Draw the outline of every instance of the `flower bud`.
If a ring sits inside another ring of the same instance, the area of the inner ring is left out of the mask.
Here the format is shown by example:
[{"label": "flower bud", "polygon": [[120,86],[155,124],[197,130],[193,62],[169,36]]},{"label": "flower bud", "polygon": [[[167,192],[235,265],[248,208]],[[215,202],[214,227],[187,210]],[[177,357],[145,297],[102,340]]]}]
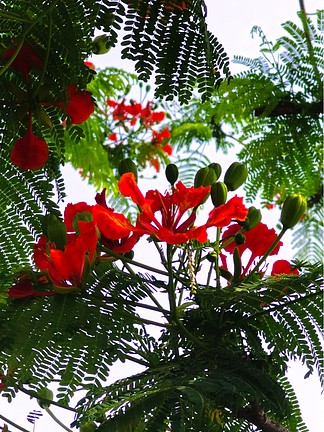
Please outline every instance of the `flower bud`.
[{"label": "flower bud", "polygon": [[173,186],[178,179],[179,173],[177,166],[174,164],[169,164],[166,166],[165,173],[166,177],[170,184]]},{"label": "flower bud", "polygon": [[231,165],[227,170],[224,177],[224,183],[226,184],[229,191],[233,191],[237,189],[244,183],[246,179],[248,174],[246,166],[244,164],[237,162],[235,162],[231,164]]},{"label": "flower bud", "polygon": [[243,229],[246,231],[248,231],[252,229],[258,225],[262,218],[262,215],[260,210],[255,208],[256,207],[252,206],[248,209],[248,214],[245,220],[242,225]]},{"label": "flower bud", "polygon": [[213,263],[216,263],[218,259],[218,255],[215,251],[211,251],[213,252],[209,252],[206,256],[206,258],[209,262]]},{"label": "flower bud", "polygon": [[92,49],[93,53],[99,55],[104,54],[108,52],[112,46],[112,43],[108,35],[104,34],[97,36],[92,42]]},{"label": "flower bud", "polygon": [[211,185],[217,180],[216,175],[216,174],[213,168],[208,167],[204,167],[204,168],[199,169],[196,174],[194,181],[194,187],[197,188],[201,186],[205,187]]},{"label": "flower bud", "polygon": [[50,389],[46,388],[41,388],[37,393],[37,394],[40,399],[38,399],[38,404],[43,408],[44,406],[48,406],[47,407],[51,404],[48,402],[43,400],[42,398],[50,400],[53,400],[53,393]]},{"label": "flower bud", "polygon": [[216,177],[216,181],[218,180],[221,174],[222,170],[221,165],[217,163],[212,163],[207,167],[211,168],[215,171]]},{"label": "flower bud", "polygon": [[245,243],[246,239],[246,238],[242,233],[238,233],[234,236],[234,240],[237,245],[241,245]]},{"label": "flower bud", "polygon": [[298,194],[294,194],[287,197],[284,203],[282,208],[280,220],[283,225],[283,228],[286,229],[292,228],[300,221],[301,217],[305,214],[307,207],[307,203],[306,198]]},{"label": "flower bud", "polygon": [[136,164],[129,158],[127,158],[121,161],[118,168],[119,174],[121,176],[126,173],[132,172],[134,175],[137,183],[138,179],[137,167]]},{"label": "flower bud", "polygon": [[217,182],[212,184],[210,193],[211,195],[212,202],[215,208],[223,204],[225,204],[227,198],[227,194],[228,190],[226,185],[222,182]]}]

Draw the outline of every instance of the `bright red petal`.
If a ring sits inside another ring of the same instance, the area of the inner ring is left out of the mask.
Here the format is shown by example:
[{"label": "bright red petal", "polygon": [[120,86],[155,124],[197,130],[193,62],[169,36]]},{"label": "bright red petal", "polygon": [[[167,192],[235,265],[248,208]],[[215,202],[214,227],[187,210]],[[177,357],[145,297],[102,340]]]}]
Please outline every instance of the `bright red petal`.
[{"label": "bright red petal", "polygon": [[271,273],[272,276],[276,275],[285,274],[297,274],[298,276],[299,272],[298,269],[293,269],[293,268],[290,263],[286,260],[276,260],[278,261],[274,262]]},{"label": "bright red petal", "polygon": [[248,213],[248,210],[243,203],[243,198],[235,196],[228,201],[228,202],[213,209],[209,214],[209,218],[207,223],[207,227],[216,226],[214,227],[220,228],[224,227],[230,224],[233,219],[241,221],[245,220]]},{"label": "bright red petal", "polygon": [[34,135],[30,126],[26,134],[15,143],[11,153],[10,158],[13,163],[20,168],[24,170],[28,170],[29,169],[34,170],[41,169],[46,162],[48,158],[49,154],[48,146],[45,140]]}]

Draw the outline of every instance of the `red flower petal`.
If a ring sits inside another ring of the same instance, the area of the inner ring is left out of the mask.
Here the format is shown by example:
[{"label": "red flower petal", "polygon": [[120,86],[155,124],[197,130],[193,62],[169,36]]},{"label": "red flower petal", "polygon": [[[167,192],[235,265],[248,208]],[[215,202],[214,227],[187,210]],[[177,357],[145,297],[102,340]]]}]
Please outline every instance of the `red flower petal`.
[{"label": "red flower petal", "polygon": [[244,221],[248,213],[248,210],[243,203],[243,198],[241,197],[235,196],[228,201],[228,202],[213,209],[209,214],[209,218],[207,222],[207,227],[216,226],[217,228],[221,228],[226,226],[230,224],[233,219]]},{"label": "red flower petal", "polygon": [[66,113],[70,118],[72,124],[79,124],[87,120],[92,113],[94,112],[95,106],[91,96],[91,93],[87,91],[79,91],[75,85],[69,85],[68,90],[69,96],[68,103],[65,108]]},{"label": "red flower petal", "polygon": [[109,137],[109,140],[114,141],[118,141],[118,138],[116,133],[114,132],[113,132],[109,135],[108,139]]},{"label": "red flower petal", "polygon": [[294,269],[290,263],[286,260],[276,260],[278,261],[274,262],[271,273],[272,276],[276,275],[285,274],[297,274],[298,276],[299,272],[298,269]]},{"label": "red flower petal", "polygon": [[[28,45],[24,44],[21,48],[15,60],[11,63],[11,67],[18,71],[22,73],[25,79],[27,80],[29,74],[32,69],[42,69],[43,65],[43,61],[34,50],[29,47]],[[5,59],[11,58],[15,51],[17,47],[14,47],[7,50],[4,55]]]},{"label": "red flower petal", "polygon": [[20,168],[24,170],[29,170],[27,169],[35,170],[42,168],[46,162],[48,158],[49,154],[48,146],[45,140],[34,135],[30,126],[27,131],[26,135],[16,141],[12,150],[10,157],[11,161]]},{"label": "red flower petal", "polygon": [[168,144],[166,144],[166,145],[162,147],[162,150],[170,156],[171,156],[173,151],[172,147]]}]

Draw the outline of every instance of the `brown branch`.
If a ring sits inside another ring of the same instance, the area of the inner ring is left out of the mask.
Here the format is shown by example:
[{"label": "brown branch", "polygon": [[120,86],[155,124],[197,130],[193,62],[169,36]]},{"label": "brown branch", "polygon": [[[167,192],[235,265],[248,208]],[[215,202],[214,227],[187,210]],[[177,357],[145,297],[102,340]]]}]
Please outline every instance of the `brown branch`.
[{"label": "brown branch", "polygon": [[261,431],[266,432],[289,432],[287,429],[268,417],[260,406],[256,404],[252,404],[250,407],[242,408],[238,411],[237,416],[240,418],[247,420],[251,423],[258,427]]}]

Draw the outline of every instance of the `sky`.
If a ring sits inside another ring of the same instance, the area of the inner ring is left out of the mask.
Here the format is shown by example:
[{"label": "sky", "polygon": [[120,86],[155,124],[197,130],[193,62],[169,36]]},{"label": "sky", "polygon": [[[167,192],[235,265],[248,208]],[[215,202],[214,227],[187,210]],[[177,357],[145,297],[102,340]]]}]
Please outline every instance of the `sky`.
[{"label": "sky", "polygon": [[[255,25],[259,25],[270,40],[274,40],[283,34],[281,24],[289,19],[298,23],[297,12],[299,5],[299,0],[228,0],[224,1],[216,0],[206,0],[208,12],[207,19],[208,27],[223,45],[230,58],[237,54],[249,57],[257,57],[259,53],[259,42],[257,38],[252,39],[250,34],[251,28]],[[320,387],[315,375],[304,381],[303,377],[307,371],[303,366],[290,363],[288,376],[296,391],[303,415],[310,432],[321,432],[324,422],[323,399],[320,395]],[[33,431],[33,425],[26,420],[27,414],[31,411],[40,409],[36,401],[32,401],[26,396],[19,396],[10,404],[0,397],[0,414],[12,420],[29,431]],[[94,189],[86,185],[68,165],[63,171],[66,179],[68,202],[86,201],[93,204]],[[111,66],[123,68],[131,72],[135,70],[132,62],[120,59],[120,47],[116,47],[107,54],[102,56],[94,56],[92,60],[97,67]],[[59,432],[64,430],[43,411],[43,416],[36,423],[35,432]],[[56,407],[50,407],[57,417],[68,426],[74,418],[64,410]],[[305,0],[306,12],[312,12],[324,7],[321,0]],[[117,379],[125,375],[125,367],[117,366],[114,371],[113,378]],[[232,153],[223,158],[221,163],[225,167],[234,161]],[[127,373],[136,373],[135,369],[128,368]],[[286,258],[287,248],[283,253],[282,258]],[[235,65],[231,67],[232,72],[236,72]],[[10,426],[12,432],[19,430]],[[280,217],[272,217],[276,222]],[[0,419],[0,426],[4,423]]]}]

